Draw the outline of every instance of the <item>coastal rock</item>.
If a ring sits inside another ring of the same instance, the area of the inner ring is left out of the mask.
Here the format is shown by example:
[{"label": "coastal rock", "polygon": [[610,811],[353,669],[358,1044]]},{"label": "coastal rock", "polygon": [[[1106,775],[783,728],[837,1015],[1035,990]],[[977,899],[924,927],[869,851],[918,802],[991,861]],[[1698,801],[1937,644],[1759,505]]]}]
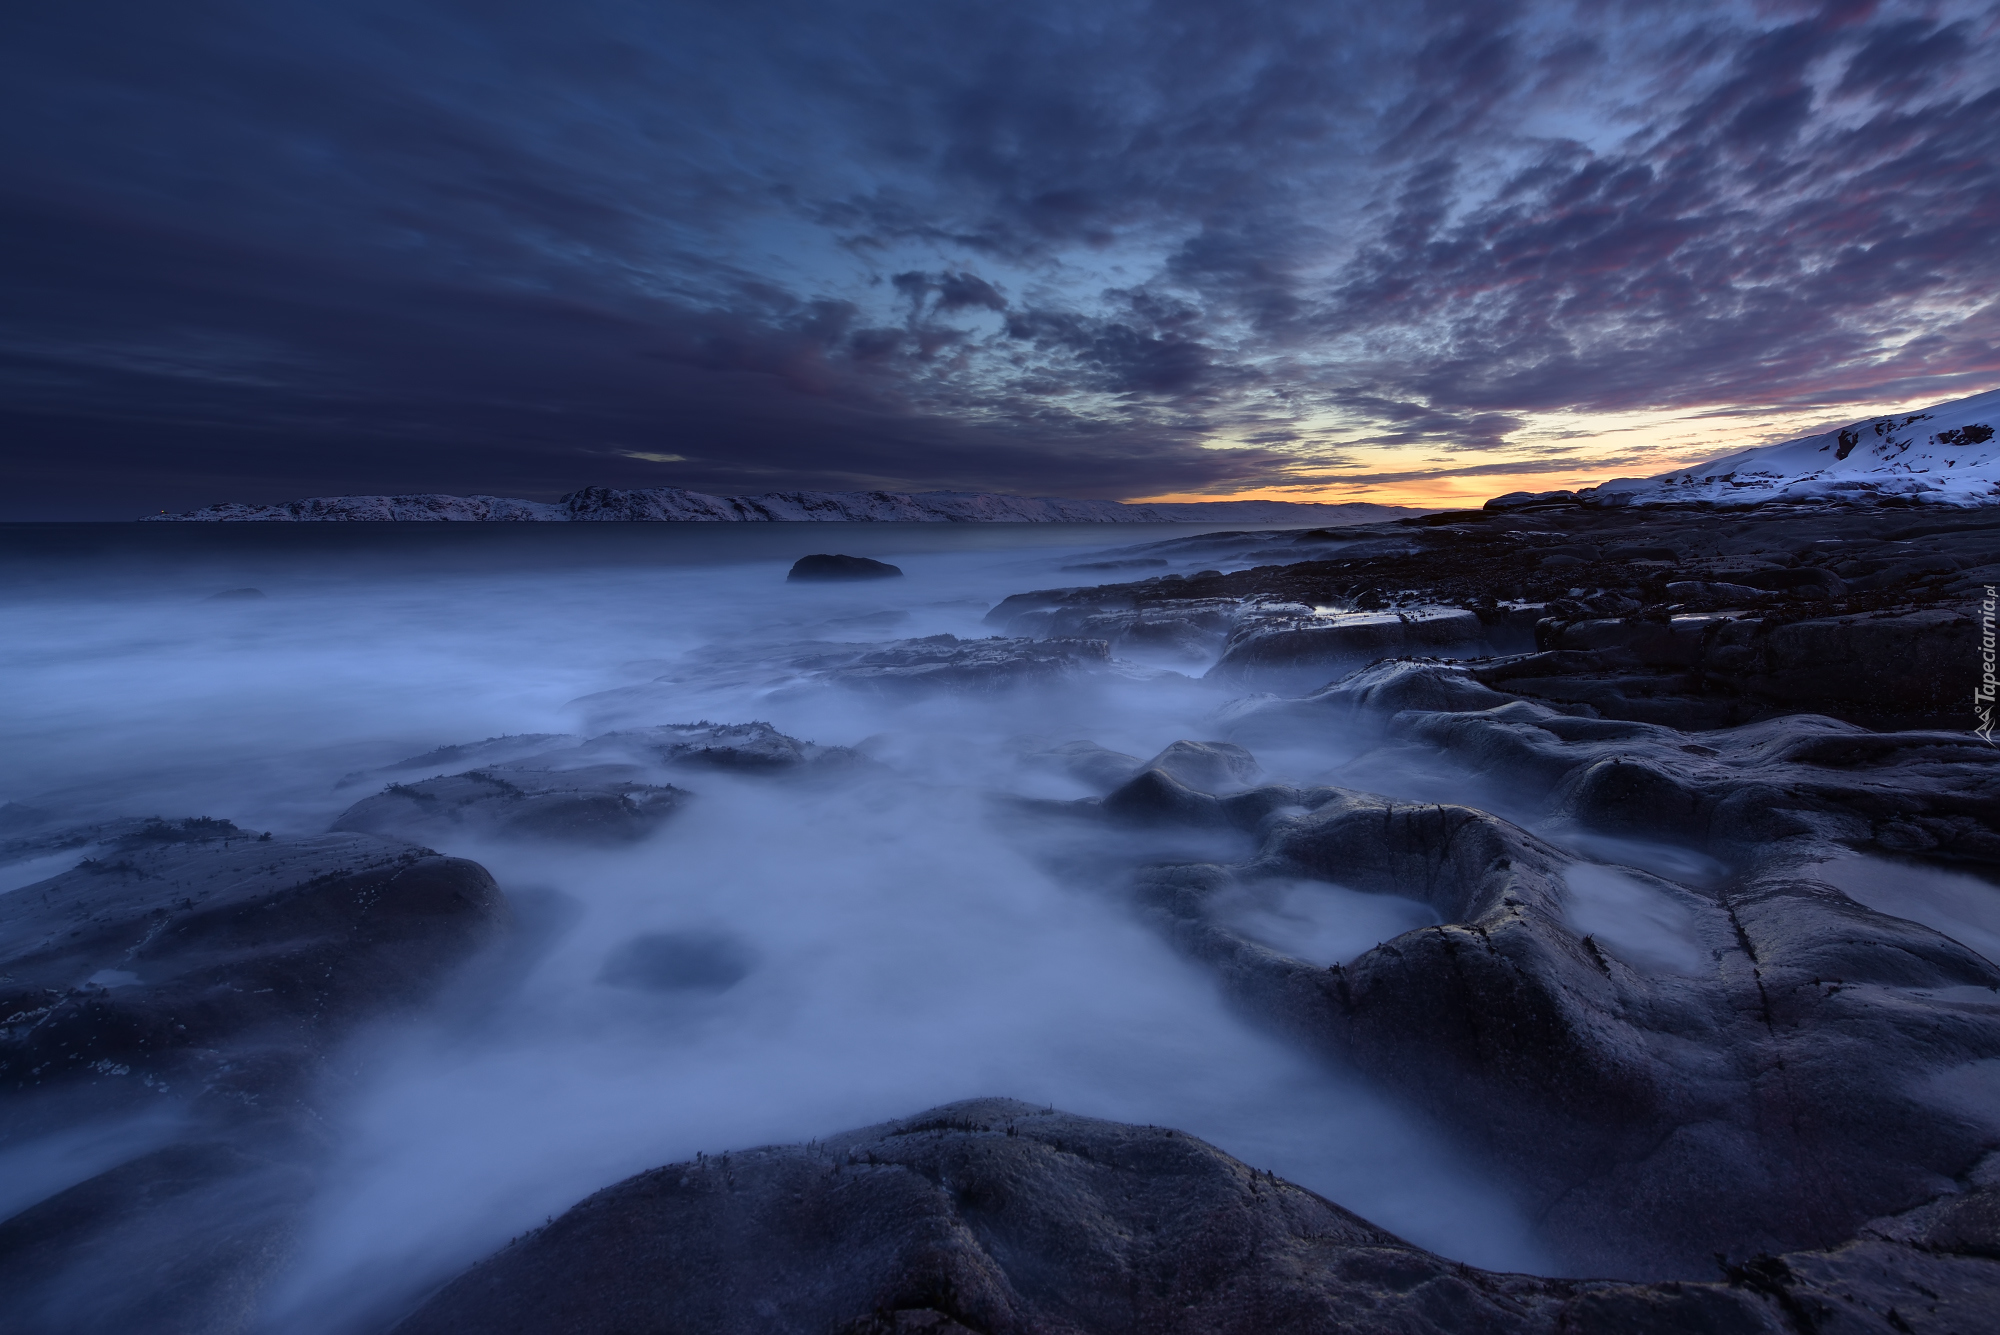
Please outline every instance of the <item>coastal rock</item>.
[{"label": "coastal rock", "polygon": [[553,840],[577,843],[620,843],[647,837],[685,804],[690,794],[666,779],[692,772],[808,776],[863,767],[869,763],[849,748],[821,746],[787,736],[767,723],[717,724],[702,722],[611,731],[586,739],[560,734],[523,735],[445,747],[342,781],[343,787],[397,775],[426,774],[422,780],[390,782],[381,792],[353,804],[334,821],[333,829],[438,839],[470,837]]},{"label": "coastal rock", "polygon": [[1243,747],[1225,742],[1200,742],[1183,740],[1173,743],[1141,767],[1145,770],[1159,771],[1192,788],[1211,793],[1234,791],[1250,785],[1259,775],[1259,767],[1253,755]]},{"label": "coastal rock", "polygon": [[1074,741],[1057,746],[1036,745],[1023,749],[1022,758],[1027,762],[1053,768],[1090,788],[1108,791],[1128,781],[1145,764],[1137,757],[1115,751],[1090,741]]},{"label": "coastal rock", "polygon": [[[1476,1140],[1513,1178],[1571,1265],[1597,1271],[1685,1280],[1708,1272],[1715,1252],[1735,1258],[1843,1243],[1871,1217],[1911,1209],[1947,1190],[1994,1147],[2000,1122],[1922,1095],[1933,1084],[2000,1066],[2000,966],[1927,927],[1865,908],[1813,876],[1807,841],[1730,882],[1700,888],[1581,858],[1509,823],[1469,807],[1399,802],[1345,790],[1263,790],[1175,814],[1190,825],[1228,820],[1265,835],[1261,853],[1242,867],[1164,867],[1140,874],[1140,895],[1180,947],[1210,964],[1240,1003],[1301,1043],[1369,1072]],[[1330,969],[1303,962],[1242,935],[1210,907],[1236,883],[1309,879],[1424,901],[1442,918]],[[1118,816],[1146,775],[1102,803]]]},{"label": "coastal rock", "polygon": [[1000,638],[965,640],[946,634],[808,657],[798,663],[815,681],[865,692],[899,694],[939,691],[990,692],[1064,683],[1113,665],[1108,643],[1101,640],[1032,640]]},{"label": "coastal rock", "polygon": [[1268,616],[1246,621],[1237,627],[1208,676],[1221,680],[1318,674],[1323,680],[1326,670],[1421,649],[1478,644],[1484,637],[1484,627],[1475,612],[1458,609],[1426,608],[1403,612],[1361,612],[1303,616]]},{"label": "coastal rock", "polygon": [[835,554],[817,554],[803,557],[794,563],[787,576],[788,582],[830,582],[868,580],[903,576],[903,571],[899,567],[869,558]]},{"label": "coastal rock", "polygon": [[1036,640],[1000,637],[969,639],[942,635],[867,643],[812,641],[747,646],[724,643],[693,652],[676,669],[645,684],[596,693],[571,702],[597,725],[630,723],[678,706],[690,681],[727,684],[787,699],[832,690],[897,699],[1072,687],[1095,679],[1152,680],[1179,677],[1173,672],[1116,661],[1102,640]]},{"label": "coastal rock", "polygon": [[[1537,631],[1544,648],[1558,652],[1493,664],[1480,670],[1481,680],[1522,694],[1587,703],[1602,715],[1696,727],[1729,725],[1784,711],[1807,710],[1879,725],[1919,727],[1951,716],[1962,692],[1964,665],[1974,657],[1978,629],[1970,614],[1947,608],[1805,618],[1748,614],[1550,621]],[[1708,697],[1683,714],[1646,702],[1662,697]]]},{"label": "coastal rock", "polygon": [[1104,639],[1114,651],[1162,654],[1182,661],[1207,662],[1217,655],[1246,610],[1237,600],[1176,601],[1165,605],[1131,605],[1123,598],[1065,600],[1065,591],[1040,594],[1017,595],[996,606],[986,617],[987,623],[1003,628],[1011,636],[1045,639]]},{"label": "coastal rock", "polygon": [[517,768],[532,771],[570,771],[605,765],[637,766],[658,778],[675,771],[713,770],[774,774],[846,768],[862,761],[850,748],[824,746],[785,735],[768,723],[719,724],[703,721],[609,731],[586,739],[570,734],[524,734],[442,747],[374,770],[345,777],[340,786],[413,774],[439,778],[479,769],[505,776]]},{"label": "coastal rock", "polygon": [[976,1099],[800,1146],[757,1149],[653,1169],[598,1193],[449,1283],[395,1328],[398,1335],[605,1335],[637,1328],[757,1333],[777,1329],[845,1335],[1158,1332],[1162,1335],[1261,1335],[1273,1331],[1351,1335],[1624,1335],[1636,1331],[1787,1335],[1798,1330],[1969,1332],[2000,1296],[1993,1186],[1983,1178],[1838,1250],[1751,1259],[1706,1282],[1651,1284],[1486,1273],[1427,1253],[1317,1196],[1174,1130],[1098,1121],[1004,1099]]},{"label": "coastal rock", "polygon": [[556,770],[515,767],[473,770],[408,784],[398,783],[349,807],[333,822],[332,830],[404,835],[495,837],[517,839],[554,839],[575,842],[622,842],[642,838],[654,830],[686,801],[688,793],[672,786],[647,783],[631,765],[608,764]]},{"label": "coastal rock", "polygon": [[1971,733],[1915,730],[1883,733],[1815,714],[1786,714],[1691,735],[1663,724],[1576,712],[1562,703],[1510,695],[1520,682],[1500,674],[1494,665],[1414,661],[1376,663],[1302,699],[1250,699],[1218,720],[1237,739],[1324,730],[1376,729],[1389,744],[1415,743],[1452,760],[1467,775],[1504,775],[1514,800],[1607,830],[1711,848],[1724,857],[1767,856],[1771,840],[1803,835],[1802,858],[1829,845],[1897,852],[1936,852],[1970,861],[2000,863],[2000,758]]},{"label": "coastal rock", "polygon": [[491,938],[505,917],[504,903],[483,867],[403,842],[349,832],[286,840],[254,835],[224,821],[158,823],[163,834],[135,833],[73,869],[0,898],[0,1087],[24,1090],[63,1080],[126,1080],[134,1071],[161,1074],[193,1062],[246,1071],[250,1054],[229,1046],[247,1035],[279,1066],[293,1066],[319,1050],[353,1016],[423,994],[439,971]]},{"label": "coastal rock", "polygon": [[0,1138],[18,1154],[78,1126],[97,1126],[114,1153],[109,1162],[0,1222],[0,1325],[11,1331],[104,1335],[133,1330],[193,1335],[246,1331],[256,1324],[265,1285],[287,1258],[315,1182],[316,1133],[325,1123],[309,1108],[324,1058],[362,1023],[416,1004],[503,931],[508,908],[483,867],[409,844],[355,833],[282,840],[241,830],[223,820],[148,821],[121,836],[113,822],[76,831],[97,854],[68,872],[0,896]]}]

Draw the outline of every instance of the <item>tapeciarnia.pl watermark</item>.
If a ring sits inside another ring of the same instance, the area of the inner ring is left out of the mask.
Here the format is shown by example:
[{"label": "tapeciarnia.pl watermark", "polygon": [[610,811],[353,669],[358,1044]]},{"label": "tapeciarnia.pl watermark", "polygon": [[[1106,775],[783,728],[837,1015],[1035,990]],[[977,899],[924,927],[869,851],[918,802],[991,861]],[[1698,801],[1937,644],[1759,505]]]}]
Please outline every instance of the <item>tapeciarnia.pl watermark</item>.
[{"label": "tapeciarnia.pl watermark", "polygon": [[1993,734],[1995,722],[1996,679],[1996,586],[1985,586],[1985,596],[1980,608],[1982,679],[1974,694],[1974,711],[1980,721],[1974,732],[1990,745],[1996,745]]}]

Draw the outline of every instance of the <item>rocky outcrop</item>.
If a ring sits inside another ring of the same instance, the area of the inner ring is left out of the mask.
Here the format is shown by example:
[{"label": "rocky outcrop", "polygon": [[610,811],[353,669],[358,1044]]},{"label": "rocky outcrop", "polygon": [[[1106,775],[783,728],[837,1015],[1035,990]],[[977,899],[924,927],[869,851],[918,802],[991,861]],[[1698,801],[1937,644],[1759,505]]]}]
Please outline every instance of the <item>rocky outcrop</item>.
[{"label": "rocky outcrop", "polygon": [[[1972,603],[2000,579],[2000,526],[1976,513],[1918,523],[1896,510],[1778,505],[1726,520],[1693,508],[1606,510],[1566,505],[1434,514],[1368,530],[1319,530],[1293,536],[1327,543],[1314,559],[1089,588],[1050,589],[1015,595],[994,606],[987,621],[1016,635],[1048,635],[1089,625],[1123,647],[1147,635],[1179,644],[1187,661],[1211,661],[1216,679],[1291,691],[1315,684],[1372,658],[1423,653],[1544,653],[1493,663],[1489,681],[1574,713],[1702,729],[1808,710],[1877,727],[1949,727],[1969,720],[1964,676],[1975,642]],[[1226,562],[1259,560],[1273,549],[1274,535],[1207,535],[1202,551]]]},{"label": "rocky outcrop", "polygon": [[1260,1335],[1273,1331],[1351,1335],[1609,1335],[1640,1331],[1789,1335],[1798,1330],[1970,1332],[2000,1298],[2000,1193],[1982,1176],[1937,1205],[1836,1250],[1755,1258],[1708,1282],[1652,1284],[1554,1280],[1484,1272],[1428,1254],[1318,1197],[1173,1130],[1098,1121],[1004,1099],[980,1099],[800,1146],[747,1151],[654,1169],[601,1192],[457,1278],[396,1327],[397,1335],[603,1335],[635,1329],[895,1335],[1158,1332],[1162,1335]]},{"label": "rocky outcrop", "polygon": [[343,787],[400,776],[428,776],[390,783],[378,793],[353,804],[336,819],[332,829],[435,839],[490,838],[591,843],[624,843],[650,835],[685,805],[691,794],[666,780],[704,771],[773,776],[849,771],[868,762],[848,748],[824,747],[784,735],[767,723],[721,725],[704,722],[613,731],[590,738],[551,734],[494,738],[478,743],[446,747],[341,781]]},{"label": "rocky outcrop", "polygon": [[1390,656],[1449,647],[1471,648],[1483,644],[1485,629],[1476,613],[1460,609],[1424,608],[1405,611],[1289,615],[1268,613],[1247,618],[1234,631],[1209,675],[1219,680],[1256,682],[1277,678],[1324,677],[1328,672]]},{"label": "rocky outcrop", "polygon": [[1488,666],[1407,660],[1374,665],[1301,699],[1258,698],[1244,701],[1217,719],[1224,733],[1244,741],[1311,730],[1378,729],[1387,743],[1416,743],[1450,758],[1467,775],[1502,775],[1515,798],[1593,828],[1710,847],[1731,858],[1771,856],[1772,840],[1803,839],[1797,857],[1830,847],[1941,854],[1969,861],[2000,863],[2000,758],[1983,742],[1966,732],[1916,731],[1881,733],[1819,715],[1788,715],[1699,734],[1699,741],[1669,726],[1571,713],[1558,704],[1512,695],[1516,683]]},{"label": "rocky outcrop", "polygon": [[834,554],[817,554],[803,557],[794,563],[787,575],[788,582],[816,582],[869,580],[903,576],[900,567],[868,558]]},{"label": "rocky outcrop", "polygon": [[[1860,907],[1798,866],[1776,866],[1707,892],[1627,869],[1604,869],[1473,808],[1406,804],[1344,792],[1294,795],[1311,813],[1269,821],[1261,855],[1240,868],[1167,868],[1142,877],[1142,892],[1185,948],[1214,965],[1243,1003],[1301,1041],[1367,1070],[1476,1138],[1514,1176],[1561,1251],[1586,1270],[1685,1278],[1707,1273],[1712,1258],[1839,1244],[1871,1217],[1917,1207],[1974,1167],[2000,1128],[1922,1098],[1924,1087],[2000,1059],[2000,968],[1933,930]],[[1207,902],[1238,879],[1308,878],[1426,901],[1444,919],[1327,970],[1251,942],[1207,912]],[[1605,877],[1631,902],[1632,937],[1593,935],[1578,925],[1578,876]],[[1663,950],[1661,922],[1681,947]]]},{"label": "rocky outcrop", "polygon": [[0,1223],[0,1290],[8,1294],[0,1327],[21,1332],[231,1332],[253,1327],[266,1283],[287,1258],[314,1176],[319,1121],[310,1108],[324,1058],[360,1024],[416,1004],[503,931],[508,909],[483,867],[404,842],[350,832],[287,840],[240,830],[226,821],[191,820],[44,829],[36,838],[96,850],[75,869],[0,897],[0,1141],[17,1144],[92,1121],[117,1129],[112,1160]]},{"label": "rocky outcrop", "polygon": [[1117,661],[1103,640],[1038,640],[998,637],[971,640],[943,634],[919,638],[865,643],[811,641],[772,645],[721,645],[689,655],[680,668],[648,684],[592,694],[573,702],[595,720],[610,723],[645,717],[679,705],[685,681],[730,678],[745,686],[788,696],[828,690],[848,691],[900,701],[930,695],[972,696],[1038,689],[1065,689],[1098,679],[1147,680],[1174,674]]},{"label": "rocky outcrop", "polygon": [[1045,639],[1103,639],[1117,652],[1154,654],[1189,663],[1213,661],[1246,609],[1234,599],[1176,602],[1169,606],[1121,605],[1121,601],[1066,600],[1067,590],[1011,597],[987,615],[987,623],[1004,628],[1012,636]]},{"label": "rocky outcrop", "polygon": [[520,839],[554,839],[575,842],[622,842],[641,838],[653,831],[684,803],[688,793],[672,786],[645,783],[632,766],[611,764],[550,771],[518,766],[476,770],[412,783],[397,783],[349,808],[334,821],[333,830],[432,837],[458,835]]},{"label": "rocky outcrop", "polygon": [[811,773],[849,768],[863,759],[850,748],[824,746],[785,735],[768,723],[718,724],[705,721],[616,730],[585,739],[571,734],[522,734],[442,747],[371,771],[352,773],[341,780],[339,787],[412,775],[439,777],[481,769],[502,773],[518,768],[539,772],[570,772],[594,766],[619,765],[637,768],[656,778],[702,770],[766,774]]},{"label": "rocky outcrop", "polygon": [[492,937],[506,910],[491,878],[479,865],[406,843],[350,832],[288,840],[254,835],[223,822],[164,823],[135,832],[70,871],[0,898],[0,1014],[0,1082],[17,1092],[67,1080],[142,1080],[212,1063],[240,1072],[250,1059],[238,1042],[255,1034],[258,1048],[282,1063],[302,1061],[358,1014],[425,994],[439,970]]}]

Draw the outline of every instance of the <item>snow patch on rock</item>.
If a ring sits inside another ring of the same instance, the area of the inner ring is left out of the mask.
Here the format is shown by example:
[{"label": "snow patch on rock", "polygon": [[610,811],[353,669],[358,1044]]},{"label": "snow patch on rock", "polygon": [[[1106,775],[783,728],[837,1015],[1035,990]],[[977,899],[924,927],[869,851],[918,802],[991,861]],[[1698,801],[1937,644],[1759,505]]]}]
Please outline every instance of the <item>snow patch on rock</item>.
[{"label": "snow patch on rock", "polygon": [[1734,453],[1703,464],[1647,479],[1620,478],[1576,493],[1577,500],[1603,505],[1708,502],[1724,505],[1749,505],[1775,500],[1865,500],[1896,497],[1921,503],[1967,506],[2000,504],[2000,389],[1915,412],[1876,417],[1811,436]]}]

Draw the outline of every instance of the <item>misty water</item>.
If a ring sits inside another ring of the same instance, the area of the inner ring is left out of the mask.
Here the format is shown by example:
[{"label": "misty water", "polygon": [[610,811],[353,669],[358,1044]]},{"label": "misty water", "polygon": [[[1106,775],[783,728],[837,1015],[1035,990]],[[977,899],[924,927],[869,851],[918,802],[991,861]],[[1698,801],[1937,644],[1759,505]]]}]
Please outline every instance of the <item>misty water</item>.
[{"label": "misty water", "polygon": [[[81,820],[119,815],[214,816],[282,835],[315,833],[385,781],[370,772],[437,747],[508,735],[758,719],[817,743],[857,748],[875,763],[834,783],[708,773],[678,781],[696,796],[652,838],[620,847],[430,840],[489,868],[516,909],[513,943],[446,984],[426,1013],[373,1025],[341,1060],[313,1202],[269,1315],[274,1330],[360,1329],[488,1251],[624,1175],[699,1153],[806,1140],[961,1098],[1000,1094],[1095,1116],[1183,1128],[1441,1253],[1491,1268],[1554,1267],[1494,1177],[1408,1108],[1241,1019],[1202,968],[1176,955],[1121,895],[1120,871],[1145,860],[1239,859],[1247,845],[1163,832],[1112,836],[1012,800],[1081,798],[1094,792],[1038,755],[1082,739],[1145,759],[1176,740],[1212,737],[1207,719],[1236,692],[1199,681],[1201,664],[1138,664],[1087,689],[901,700],[805,685],[778,667],[788,643],[994,634],[981,617],[1009,592],[1118,577],[1062,570],[1125,546],[1198,532],[1186,526],[604,525],[15,528],[7,531],[1,797]],[[1433,919],[1425,906],[1307,882],[1281,885],[1234,908],[1243,931],[1302,958],[1332,964]],[[169,1093],[141,1117],[5,1149],[3,1209],[19,1208],[170,1137],[180,1112]],[[1290,738],[1268,777],[1410,791],[1449,782],[1435,773],[1356,774],[1357,738]],[[907,577],[861,584],[787,585],[790,561],[818,550],[893,560]],[[0,868],[6,891],[75,865],[72,852]],[[1597,903],[1647,892],[1607,882]]]}]

